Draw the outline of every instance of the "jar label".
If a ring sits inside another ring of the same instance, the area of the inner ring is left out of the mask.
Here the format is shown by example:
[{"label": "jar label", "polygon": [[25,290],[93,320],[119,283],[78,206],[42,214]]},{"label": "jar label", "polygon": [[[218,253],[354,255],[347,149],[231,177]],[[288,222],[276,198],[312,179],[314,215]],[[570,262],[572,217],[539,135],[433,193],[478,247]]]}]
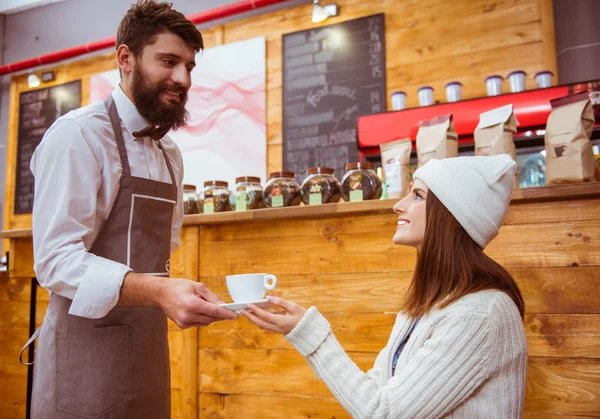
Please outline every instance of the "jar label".
[{"label": "jar label", "polygon": [[214,205],[212,201],[212,199],[210,203],[209,201],[208,204],[205,200],[204,207],[204,214],[210,214],[214,213]]},{"label": "jar label", "polygon": [[349,189],[352,191],[362,190],[362,174],[360,173],[354,173],[349,176],[350,181],[349,185]]},{"label": "jar label", "polygon": [[284,203],[283,195],[273,195],[271,199],[271,206],[274,208],[279,207],[283,207]]},{"label": "jar label", "polygon": [[247,200],[246,193],[240,193],[236,198],[235,210],[238,211],[246,211],[247,209]]},{"label": "jar label", "polygon": [[311,193],[309,196],[309,205],[321,205],[322,203],[322,194],[320,193]]},{"label": "jar label", "polygon": [[350,192],[350,202],[356,202],[363,201],[363,191],[361,190],[353,190],[351,191]]}]

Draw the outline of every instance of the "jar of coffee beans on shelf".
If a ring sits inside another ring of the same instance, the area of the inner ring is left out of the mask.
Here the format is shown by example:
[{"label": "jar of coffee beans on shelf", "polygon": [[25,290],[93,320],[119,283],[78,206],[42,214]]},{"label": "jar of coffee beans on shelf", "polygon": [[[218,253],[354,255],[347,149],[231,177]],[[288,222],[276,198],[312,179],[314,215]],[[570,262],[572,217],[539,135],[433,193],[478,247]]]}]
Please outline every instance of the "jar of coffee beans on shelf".
[{"label": "jar of coffee beans on shelf", "polygon": [[231,194],[228,188],[228,183],[224,181],[206,181],[204,185],[202,196],[203,202],[203,213],[206,214],[221,212],[231,211],[230,200],[230,196]]},{"label": "jar of coffee beans on shelf", "polygon": [[196,186],[189,184],[183,184],[183,197],[184,215],[193,214],[199,214],[198,203],[198,196],[196,192]]},{"label": "jar of coffee beans on shelf", "polygon": [[259,177],[244,176],[236,178],[236,183],[230,198],[230,207],[236,211],[242,211],[258,209],[265,207],[263,199],[263,191]]},{"label": "jar of coffee beans on shelf", "polygon": [[379,199],[382,193],[382,182],[375,171],[373,164],[368,162],[362,163],[359,162],[346,165],[346,172],[341,183],[341,193],[344,200],[350,202]]},{"label": "jar of coffee beans on shelf", "polygon": [[317,167],[315,168],[309,168],[307,172],[307,176],[303,182],[301,187],[302,195],[302,200],[305,205],[316,205],[328,203],[338,203],[341,197],[340,183],[334,176],[334,169],[325,167]]},{"label": "jar of coffee beans on shelf", "polygon": [[285,171],[271,172],[269,180],[264,187],[263,196],[264,204],[270,208],[282,207],[297,206],[302,202],[300,184],[296,181],[294,172]]}]

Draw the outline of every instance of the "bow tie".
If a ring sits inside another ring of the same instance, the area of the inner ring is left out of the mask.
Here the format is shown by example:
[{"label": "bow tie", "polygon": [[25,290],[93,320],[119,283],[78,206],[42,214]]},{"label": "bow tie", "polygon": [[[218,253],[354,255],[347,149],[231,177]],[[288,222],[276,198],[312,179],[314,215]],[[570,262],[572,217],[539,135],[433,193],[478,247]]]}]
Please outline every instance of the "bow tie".
[{"label": "bow tie", "polygon": [[134,137],[149,137],[156,141],[160,140],[162,138],[167,134],[171,127],[170,125],[165,125],[156,127],[151,125],[132,133]]}]

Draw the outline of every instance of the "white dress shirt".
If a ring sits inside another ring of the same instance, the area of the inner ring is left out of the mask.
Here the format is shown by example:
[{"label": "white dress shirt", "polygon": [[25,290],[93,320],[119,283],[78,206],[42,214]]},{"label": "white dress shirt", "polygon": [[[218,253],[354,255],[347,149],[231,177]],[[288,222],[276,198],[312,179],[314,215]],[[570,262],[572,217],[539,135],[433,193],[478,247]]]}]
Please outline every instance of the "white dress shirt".
[{"label": "white dress shirt", "polygon": [[[102,318],[116,305],[124,276],[132,270],[127,266],[95,255],[89,251],[110,213],[118,191],[122,169],[116,142],[106,108],[102,100],[71,112],[58,119],[48,130],[33,155],[30,167],[35,179],[35,190],[33,216],[34,269],[40,284],[50,291],[73,300],[69,313],[86,318]],[[170,175],[162,152],[151,138],[134,138],[132,133],[149,125],[118,85],[112,93],[121,121],[121,127],[131,169],[131,175],[171,183]],[[166,136],[160,141],[171,162],[178,189],[178,198],[172,221],[171,253],[179,246],[183,214],[182,186],[183,166],[181,152],[173,140]]]}]

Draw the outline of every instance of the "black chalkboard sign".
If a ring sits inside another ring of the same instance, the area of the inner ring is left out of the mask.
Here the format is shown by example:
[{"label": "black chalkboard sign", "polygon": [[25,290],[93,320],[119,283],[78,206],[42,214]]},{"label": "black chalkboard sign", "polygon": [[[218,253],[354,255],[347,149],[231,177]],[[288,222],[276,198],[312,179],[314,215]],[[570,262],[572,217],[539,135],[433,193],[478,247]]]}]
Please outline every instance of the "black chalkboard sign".
[{"label": "black chalkboard sign", "polygon": [[81,106],[81,80],[68,83],[26,92],[20,94],[18,136],[16,171],[16,180],[14,214],[24,214],[32,212],[34,191],[34,179],[30,169],[30,161],[35,149],[39,145],[46,130],[61,116]]},{"label": "black chalkboard sign", "polygon": [[384,34],[384,14],[380,14],[314,29],[283,35],[283,169],[295,172],[299,180],[304,179],[307,168],[321,166],[335,168],[338,179],[344,174],[346,163],[358,161],[357,132],[357,120],[359,116],[386,111],[385,55]]}]

